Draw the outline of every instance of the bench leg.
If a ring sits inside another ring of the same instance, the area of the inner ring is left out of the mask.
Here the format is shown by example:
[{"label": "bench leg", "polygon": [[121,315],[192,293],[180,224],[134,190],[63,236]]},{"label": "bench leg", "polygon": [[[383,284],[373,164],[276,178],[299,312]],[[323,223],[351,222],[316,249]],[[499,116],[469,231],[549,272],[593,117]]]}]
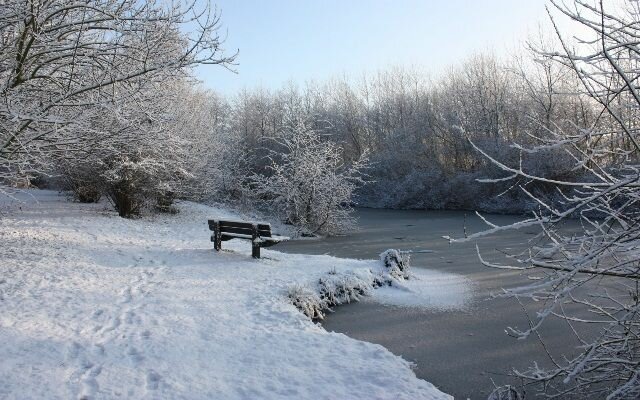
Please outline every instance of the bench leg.
[{"label": "bench leg", "polygon": [[216,251],[220,251],[221,247],[221,235],[218,234],[214,234],[214,248]]},{"label": "bench leg", "polygon": [[260,245],[257,241],[259,237],[258,231],[257,224],[253,224],[252,231],[252,257],[258,259],[260,258]]}]

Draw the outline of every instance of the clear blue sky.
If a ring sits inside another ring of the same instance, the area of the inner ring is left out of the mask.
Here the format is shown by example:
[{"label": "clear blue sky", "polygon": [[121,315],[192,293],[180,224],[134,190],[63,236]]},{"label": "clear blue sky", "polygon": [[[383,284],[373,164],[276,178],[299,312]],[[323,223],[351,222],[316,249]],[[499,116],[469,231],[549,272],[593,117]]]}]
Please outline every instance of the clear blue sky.
[{"label": "clear blue sky", "polygon": [[205,86],[226,94],[232,94],[244,87],[278,88],[289,80],[301,83],[307,80],[321,81],[330,77],[343,74],[355,76],[394,65],[414,66],[435,74],[477,51],[492,50],[497,54],[503,54],[526,38],[528,32],[536,31],[538,22],[547,19],[543,0],[347,0],[220,0],[215,3],[222,13],[222,22],[228,35],[225,46],[230,53],[239,48],[237,75],[215,66],[202,67],[197,71]]}]

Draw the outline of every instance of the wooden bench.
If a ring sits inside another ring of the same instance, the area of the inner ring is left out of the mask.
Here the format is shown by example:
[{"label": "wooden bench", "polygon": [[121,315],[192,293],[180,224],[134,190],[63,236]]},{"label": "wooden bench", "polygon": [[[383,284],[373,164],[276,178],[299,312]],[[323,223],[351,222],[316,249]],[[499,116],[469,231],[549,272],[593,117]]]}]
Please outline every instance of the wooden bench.
[{"label": "wooden bench", "polygon": [[209,228],[213,233],[210,240],[214,243],[214,247],[217,252],[221,249],[221,242],[233,239],[240,239],[251,240],[252,244],[252,257],[256,258],[260,258],[260,248],[272,246],[282,241],[290,239],[288,237],[273,235],[271,231],[271,226],[267,223],[250,222],[229,220],[210,219],[208,222]]}]

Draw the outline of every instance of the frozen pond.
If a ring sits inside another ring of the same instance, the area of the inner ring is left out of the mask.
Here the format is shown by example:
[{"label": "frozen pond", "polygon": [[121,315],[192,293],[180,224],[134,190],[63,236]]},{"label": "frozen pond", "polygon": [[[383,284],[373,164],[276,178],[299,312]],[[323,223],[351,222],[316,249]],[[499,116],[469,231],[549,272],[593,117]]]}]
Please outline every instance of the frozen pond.
[{"label": "frozen pond", "polygon": [[[487,227],[472,213],[445,211],[407,211],[362,209],[357,212],[360,231],[347,236],[316,240],[287,242],[277,246],[277,250],[296,253],[323,254],[354,258],[377,258],[378,254],[389,248],[408,250],[430,250],[434,252],[412,254],[412,267],[422,282],[419,289],[404,295],[393,289],[385,289],[363,302],[339,307],[323,324],[327,330],[343,333],[358,339],[381,344],[396,354],[416,363],[416,375],[429,381],[456,398],[486,399],[494,384],[517,383],[506,375],[512,367],[523,369],[536,361],[543,365],[549,363],[537,338],[518,340],[504,333],[507,326],[524,328],[529,325],[522,306],[514,300],[491,298],[491,293],[528,282],[527,275],[520,271],[497,270],[482,266],[478,260],[475,244],[479,245],[484,257],[489,261],[506,262],[503,252],[513,252],[525,248],[535,237],[538,229],[530,228],[485,237],[475,242],[450,245],[442,236],[462,236],[465,228],[469,234]],[[578,343],[564,322],[551,319],[544,327],[541,334],[545,344],[552,354],[562,354],[572,350]],[[492,222],[502,224],[515,221],[517,216],[489,216]],[[529,313],[537,308],[525,306]]]}]

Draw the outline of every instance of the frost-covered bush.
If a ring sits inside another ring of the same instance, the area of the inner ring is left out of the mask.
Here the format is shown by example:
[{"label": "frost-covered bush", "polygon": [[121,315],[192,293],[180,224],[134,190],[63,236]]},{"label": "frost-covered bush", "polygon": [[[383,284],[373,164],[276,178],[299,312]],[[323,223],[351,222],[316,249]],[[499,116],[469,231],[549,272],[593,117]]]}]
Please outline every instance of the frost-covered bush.
[{"label": "frost-covered bush", "polygon": [[363,183],[362,170],[366,162],[365,156],[348,165],[343,162],[340,148],[302,120],[298,120],[289,124],[280,137],[271,139],[276,148],[269,150],[268,158],[271,162],[266,168],[265,174],[253,174],[251,187],[255,195],[261,202],[266,201],[269,209],[279,214],[283,221],[299,227],[303,232],[314,234],[318,233],[331,235],[350,229],[354,223],[351,204],[355,189]]},{"label": "frost-covered bush", "polygon": [[174,214],[179,211],[173,205],[176,199],[176,194],[168,184],[164,183],[158,186],[155,194],[155,198],[156,202],[154,207],[158,211],[164,213],[170,213]]},{"label": "frost-covered bush", "polygon": [[523,398],[517,390],[513,387],[509,385],[499,387],[492,391],[488,397],[487,396],[487,400],[523,400]]},{"label": "frost-covered bush", "polygon": [[[79,162],[73,162],[74,169],[63,173],[67,187],[71,192],[76,200],[85,203],[98,202],[102,196],[106,197],[122,217],[132,217],[140,214],[143,209],[154,209],[161,212],[173,212],[172,204],[176,198],[175,194],[180,185],[179,181],[180,171],[171,171],[166,169],[169,163],[157,160],[154,156],[148,155],[122,152],[124,154],[103,155]],[[187,180],[188,175],[183,173]]]},{"label": "frost-covered bush", "polygon": [[103,189],[121,217],[130,217],[139,215],[146,201],[154,190],[152,169],[147,164],[142,156],[137,157],[133,157],[126,155],[121,155],[105,161],[101,164],[106,168],[100,172],[100,176],[103,180]]},{"label": "frost-covered bush", "polygon": [[395,249],[390,249],[380,254],[381,261],[388,275],[395,279],[400,280],[408,279],[410,276],[410,255]]},{"label": "frost-covered bush", "polygon": [[145,208],[153,208],[162,212],[173,212],[172,203],[183,189],[182,185],[191,178],[190,174],[178,164],[171,162],[170,155],[141,151],[114,155],[104,160],[99,160],[91,167],[95,173],[103,194],[109,198],[121,217],[130,217],[138,215]]},{"label": "frost-covered bush", "polygon": [[73,195],[76,200],[82,203],[96,203],[101,199],[102,195],[101,191],[95,186],[90,184],[85,184],[74,182],[72,190]]},{"label": "frost-covered bush", "polygon": [[72,193],[74,200],[84,203],[96,203],[99,201],[103,194],[102,188],[100,184],[100,180],[98,176],[96,176],[95,171],[90,171],[85,168],[80,168],[76,164],[73,169],[69,169],[63,172],[62,175],[64,183],[64,188],[69,190]]},{"label": "frost-covered bush", "polygon": [[350,271],[342,272],[330,271],[317,280],[314,284],[306,285],[295,285],[290,288],[287,295],[293,305],[305,315],[313,320],[322,320],[329,311],[335,306],[360,300],[362,296],[369,295],[373,289],[383,286],[391,286],[393,282],[406,280],[411,278],[409,256],[397,250],[391,249],[380,254],[380,267],[367,271]]},{"label": "frost-covered bush", "polygon": [[330,308],[329,304],[322,300],[318,291],[313,289],[307,285],[295,285],[289,288],[287,295],[293,305],[306,316],[313,320],[323,320],[326,311]]},{"label": "frost-covered bush", "polygon": [[326,312],[331,311],[332,307],[354,301],[358,301],[362,296],[369,294],[371,290],[382,285],[384,281],[380,272],[376,273],[372,271],[365,274],[356,274],[350,271],[343,273],[328,273],[321,277],[314,285],[297,285],[290,288],[287,294],[292,304],[308,317],[314,320],[320,320],[324,319]]},{"label": "frost-covered bush", "polygon": [[[193,174],[189,171],[194,165],[187,145],[189,141],[178,134],[181,125],[176,110],[180,98],[176,93],[181,86],[179,82],[165,82],[163,89],[153,86],[139,90],[135,97],[103,105],[87,125],[86,137],[92,137],[97,142],[94,147],[86,151],[81,159],[71,158],[58,161],[59,169],[71,186],[80,188],[89,187],[92,191],[100,193],[110,200],[121,217],[137,216],[144,208],[162,211],[172,211],[171,204],[175,199],[192,190]],[[105,135],[109,136],[111,140],[99,141]]]}]

